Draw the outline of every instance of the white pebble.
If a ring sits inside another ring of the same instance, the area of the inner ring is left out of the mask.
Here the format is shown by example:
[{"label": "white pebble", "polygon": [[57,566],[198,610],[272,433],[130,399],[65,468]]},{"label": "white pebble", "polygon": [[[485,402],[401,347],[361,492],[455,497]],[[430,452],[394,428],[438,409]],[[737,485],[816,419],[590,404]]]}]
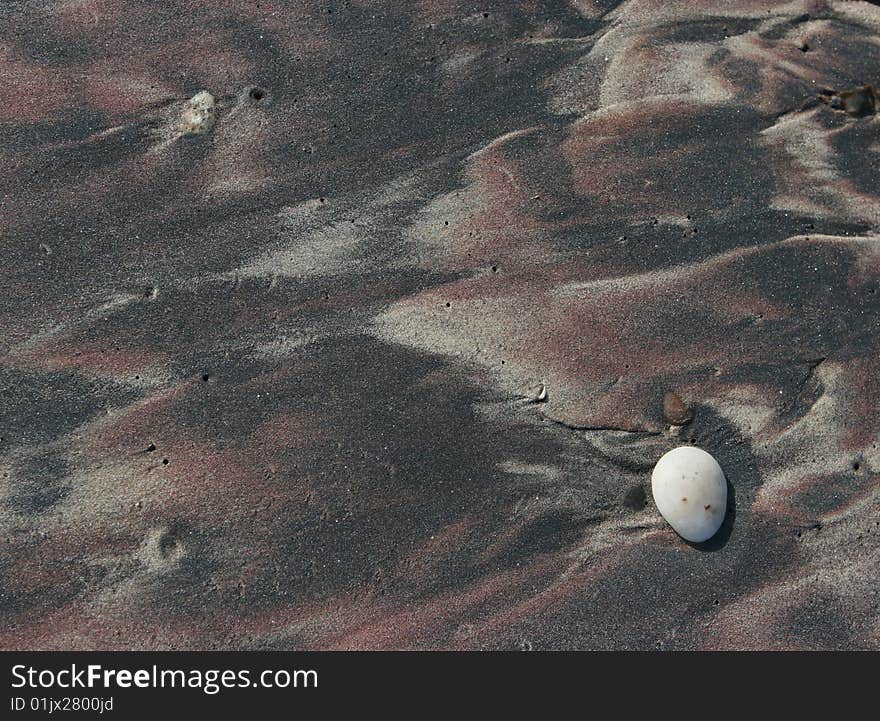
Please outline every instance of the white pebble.
[{"label": "white pebble", "polygon": [[727,485],[723,471],[712,455],[698,448],[690,446],[682,446],[665,453],[657,463],[652,474],[652,492],[655,503],[660,513],[676,532],[686,540],[697,543],[708,540],[718,531],[724,521],[727,503]]},{"label": "white pebble", "polygon": [[212,94],[204,90],[198,93],[188,100],[183,109],[180,120],[180,132],[184,134],[201,134],[209,132],[215,123],[215,100]]}]

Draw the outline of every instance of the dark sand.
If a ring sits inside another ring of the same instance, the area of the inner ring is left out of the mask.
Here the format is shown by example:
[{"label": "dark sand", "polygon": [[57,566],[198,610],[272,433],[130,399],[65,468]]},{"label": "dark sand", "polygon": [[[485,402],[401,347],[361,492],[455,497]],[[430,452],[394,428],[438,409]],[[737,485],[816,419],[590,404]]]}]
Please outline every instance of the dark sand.
[{"label": "dark sand", "polygon": [[[880,420],[880,194],[880,128],[869,92],[856,104],[834,94],[880,80],[880,8],[864,2],[493,1],[185,2],[67,0],[0,3],[0,649],[647,648],[877,648],[880,644]],[[662,452],[689,441],[715,454],[730,481],[732,509],[719,536],[701,547],[686,544],[663,522],[650,500],[649,471]],[[675,431],[664,421],[664,396],[671,390],[695,412],[694,421]],[[186,102],[203,89],[215,97],[214,114],[195,126]]]}]

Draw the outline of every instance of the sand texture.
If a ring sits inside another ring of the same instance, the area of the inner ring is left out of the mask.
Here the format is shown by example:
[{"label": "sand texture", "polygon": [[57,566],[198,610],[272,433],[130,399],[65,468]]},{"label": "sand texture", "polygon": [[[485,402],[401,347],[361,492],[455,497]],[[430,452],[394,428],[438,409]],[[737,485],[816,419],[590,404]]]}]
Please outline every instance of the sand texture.
[{"label": "sand texture", "polygon": [[[0,648],[9,649],[789,649],[880,648],[880,122],[872,83],[880,82],[880,7],[864,2],[430,0],[260,1],[35,0],[0,4]],[[650,499],[650,469],[663,452],[689,442],[708,450],[726,471],[730,511],[720,533],[707,544],[688,545],[665,524]]]}]

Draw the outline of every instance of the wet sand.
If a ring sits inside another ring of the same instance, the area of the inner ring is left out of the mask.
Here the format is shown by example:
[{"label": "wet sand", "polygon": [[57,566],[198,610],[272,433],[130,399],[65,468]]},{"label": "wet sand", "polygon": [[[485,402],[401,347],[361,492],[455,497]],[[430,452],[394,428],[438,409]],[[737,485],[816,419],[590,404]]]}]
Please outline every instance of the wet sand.
[{"label": "wet sand", "polygon": [[[880,80],[880,8],[865,2],[456,2],[138,2],[3,2],[0,16],[0,648],[11,649],[730,649],[877,648],[880,644],[880,420],[880,196],[877,191],[880,136],[873,91],[849,92]],[[708,544],[688,545],[664,523],[650,499],[650,469],[663,452],[693,442],[718,458],[730,482],[727,524]],[[672,391],[693,413],[693,421],[670,427],[663,398]],[[207,116],[194,117],[190,99],[205,90],[213,101]]]}]

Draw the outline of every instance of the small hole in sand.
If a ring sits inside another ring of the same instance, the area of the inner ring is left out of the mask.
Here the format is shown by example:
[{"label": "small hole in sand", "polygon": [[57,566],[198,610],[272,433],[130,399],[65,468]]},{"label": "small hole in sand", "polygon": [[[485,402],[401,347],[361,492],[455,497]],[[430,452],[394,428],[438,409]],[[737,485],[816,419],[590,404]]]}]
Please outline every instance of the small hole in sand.
[{"label": "small hole in sand", "polygon": [[860,470],[860,463],[857,461],[852,464],[852,466],[853,470],[857,472]]},{"label": "small hole in sand", "polygon": [[204,372],[201,377],[203,382],[208,382],[210,378],[210,374],[208,372]]},{"label": "small hole in sand", "polygon": [[445,306],[448,308],[451,307],[451,303],[450,302],[446,302]]},{"label": "small hole in sand", "polygon": [[265,96],[265,91],[258,87],[253,87],[249,92],[249,97],[253,100],[257,102],[261,101]]},{"label": "small hole in sand", "polygon": [[165,458],[162,460],[162,464],[167,466],[169,463],[169,459]]}]

